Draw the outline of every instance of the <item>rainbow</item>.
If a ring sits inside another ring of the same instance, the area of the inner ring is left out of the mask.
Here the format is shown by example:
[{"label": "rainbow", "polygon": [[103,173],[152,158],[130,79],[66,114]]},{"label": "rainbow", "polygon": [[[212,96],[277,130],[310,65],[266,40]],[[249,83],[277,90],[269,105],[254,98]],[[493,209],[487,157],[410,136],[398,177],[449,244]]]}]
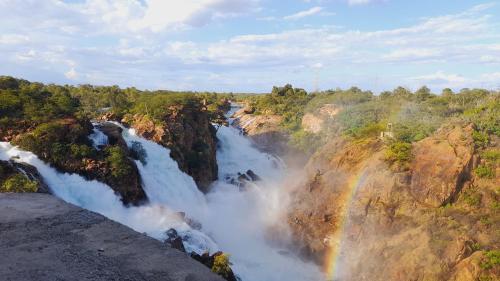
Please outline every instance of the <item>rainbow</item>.
[{"label": "rainbow", "polygon": [[332,235],[328,239],[329,246],[326,253],[323,268],[324,273],[325,271],[325,281],[334,281],[338,274],[338,267],[341,254],[343,237],[349,221],[349,210],[360,186],[362,186],[366,177],[366,169],[362,168],[355,176],[351,176],[348,182],[348,190],[344,194],[340,201],[341,202],[345,202],[340,211],[340,219],[336,225],[337,226]]}]

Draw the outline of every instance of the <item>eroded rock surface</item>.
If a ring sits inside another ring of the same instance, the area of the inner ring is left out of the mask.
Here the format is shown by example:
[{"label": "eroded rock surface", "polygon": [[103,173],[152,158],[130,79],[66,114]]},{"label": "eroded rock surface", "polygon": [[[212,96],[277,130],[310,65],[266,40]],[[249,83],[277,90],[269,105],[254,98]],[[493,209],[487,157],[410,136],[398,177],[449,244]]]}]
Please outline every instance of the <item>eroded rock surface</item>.
[{"label": "eroded rock surface", "polygon": [[282,121],[282,117],[277,115],[254,115],[251,110],[247,108],[242,108],[233,115],[234,119],[233,125],[240,128],[256,145],[260,149],[266,152],[280,154],[284,154],[287,150],[288,135],[280,125]]},{"label": "eroded rock surface", "polygon": [[305,169],[305,179],[292,195],[293,201],[289,207],[289,221],[295,241],[304,246],[302,253],[320,263],[332,262],[332,256],[338,261],[336,277],[341,280],[476,280],[480,277],[487,278],[498,274],[498,269],[485,269],[477,265],[482,263],[479,252],[499,249],[500,239],[497,234],[500,216],[495,207],[499,200],[496,190],[498,179],[479,179],[474,176],[473,170],[477,163],[471,136],[472,128],[462,123],[443,127],[432,136],[414,144],[414,159],[408,172],[393,171],[384,160],[385,144],[380,140],[375,139],[352,142],[337,138],[332,139],[313,156]]},{"label": "eroded rock surface", "polygon": [[150,281],[155,280],[184,281],[222,281],[223,279],[213,273],[207,268],[184,253],[169,247],[160,242],[110,220],[98,214],[87,211],[66,203],[50,195],[42,194],[0,194],[0,252],[0,274],[2,280],[19,281],[87,280],[111,280]]}]

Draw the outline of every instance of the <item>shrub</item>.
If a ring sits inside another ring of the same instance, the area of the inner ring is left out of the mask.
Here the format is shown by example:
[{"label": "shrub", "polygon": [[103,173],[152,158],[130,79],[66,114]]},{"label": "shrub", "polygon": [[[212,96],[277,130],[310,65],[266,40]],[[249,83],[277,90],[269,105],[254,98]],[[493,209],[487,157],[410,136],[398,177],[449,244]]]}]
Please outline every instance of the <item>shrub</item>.
[{"label": "shrub", "polygon": [[110,167],[111,171],[111,175],[116,178],[120,178],[125,176],[131,172],[131,168],[126,154],[120,147],[116,146],[106,147],[105,151],[107,155],[106,161]]},{"label": "shrub", "polygon": [[470,206],[479,206],[481,202],[482,197],[481,194],[474,190],[467,190],[463,195],[463,199],[466,204]]},{"label": "shrub", "polygon": [[485,254],[485,256],[480,264],[480,267],[485,270],[487,270],[492,269],[500,264],[500,250],[490,250],[492,251],[487,251]]},{"label": "shrub", "polygon": [[91,147],[87,145],[85,145],[71,144],[70,146],[71,156],[75,158],[80,159],[92,157],[95,153],[95,150]]},{"label": "shrub", "polygon": [[474,171],[476,175],[480,178],[486,178],[491,179],[495,177],[495,172],[490,166],[484,165],[479,165]]},{"label": "shrub", "polygon": [[488,145],[489,141],[489,139],[488,134],[482,132],[476,131],[474,131],[472,135],[474,142],[478,147],[485,147]]},{"label": "shrub", "polygon": [[484,159],[493,163],[499,163],[500,161],[500,150],[499,150],[493,149],[495,150],[488,150],[481,153],[481,157]]},{"label": "shrub", "polygon": [[407,169],[408,165],[412,158],[412,145],[409,143],[398,141],[396,141],[389,146],[386,151],[385,156],[385,160],[398,169],[403,169],[403,170]]},{"label": "shrub", "polygon": [[219,255],[215,256],[214,263],[211,269],[212,271],[213,272],[223,277],[228,280],[228,278],[231,274],[232,271],[230,267],[229,256],[229,255],[224,253]]},{"label": "shrub", "polygon": [[38,185],[36,181],[32,181],[27,178],[23,175],[19,174],[17,174],[10,177],[2,184],[0,188],[0,192],[15,192],[19,193],[28,192],[37,192],[38,188]]}]

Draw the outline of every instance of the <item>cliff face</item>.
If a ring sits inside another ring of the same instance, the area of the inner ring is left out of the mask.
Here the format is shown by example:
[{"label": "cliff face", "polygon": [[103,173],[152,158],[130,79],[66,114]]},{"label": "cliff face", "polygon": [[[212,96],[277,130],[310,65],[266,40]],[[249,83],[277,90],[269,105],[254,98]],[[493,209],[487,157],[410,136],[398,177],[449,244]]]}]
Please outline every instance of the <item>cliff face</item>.
[{"label": "cliff face", "polygon": [[288,149],[287,144],[289,136],[280,125],[282,121],[282,117],[277,115],[254,115],[251,110],[247,108],[242,108],[233,115],[234,119],[233,125],[242,129],[242,130],[255,144],[258,148],[266,152],[279,154],[280,155],[284,154]]},{"label": "cliff face", "polygon": [[498,274],[498,267],[488,268],[479,265],[485,262],[488,251],[499,248],[500,238],[497,234],[500,217],[497,210],[499,178],[481,179],[475,177],[473,170],[479,163],[472,140],[472,126],[450,125],[442,128],[432,136],[413,145],[413,156],[408,172],[393,172],[384,160],[385,146],[381,140],[374,139],[356,142],[348,142],[340,138],[332,140],[315,154],[306,167],[306,178],[297,188],[292,197],[295,201],[290,205],[289,222],[296,240],[304,246],[303,253],[328,267],[331,267],[332,256],[338,256],[337,277],[342,280],[473,280]]},{"label": "cliff face", "polygon": [[18,135],[12,136],[13,143],[35,154],[42,160],[54,167],[60,172],[77,173],[88,179],[101,181],[107,184],[120,195],[124,204],[139,204],[147,198],[142,188],[140,176],[134,161],[129,157],[131,153],[121,138],[119,133],[115,142],[108,144],[100,150],[94,149],[88,137],[93,131],[93,126],[88,119],[69,118],[56,119],[25,131],[20,131]]},{"label": "cliff face", "polygon": [[156,142],[170,149],[172,158],[177,161],[181,170],[192,176],[199,188],[201,190],[206,192],[210,184],[217,179],[218,171],[216,156],[216,148],[217,144],[216,131],[209,119],[208,113],[200,108],[196,108],[180,105],[168,107],[168,112],[161,121],[161,123],[156,123],[146,116],[138,115],[126,117],[122,121],[131,125],[140,136]]}]

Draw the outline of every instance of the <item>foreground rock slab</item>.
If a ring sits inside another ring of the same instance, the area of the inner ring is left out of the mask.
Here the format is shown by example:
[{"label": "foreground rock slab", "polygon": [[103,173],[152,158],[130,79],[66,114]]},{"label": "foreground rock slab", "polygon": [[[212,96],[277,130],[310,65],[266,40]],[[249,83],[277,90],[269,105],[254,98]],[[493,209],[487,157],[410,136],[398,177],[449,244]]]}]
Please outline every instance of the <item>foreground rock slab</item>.
[{"label": "foreground rock slab", "polygon": [[0,194],[0,257],[0,275],[2,280],[17,281],[42,280],[131,280],[206,281],[223,281],[204,266],[180,251],[167,247],[160,242],[97,214],[66,203],[48,194],[7,194]]}]

